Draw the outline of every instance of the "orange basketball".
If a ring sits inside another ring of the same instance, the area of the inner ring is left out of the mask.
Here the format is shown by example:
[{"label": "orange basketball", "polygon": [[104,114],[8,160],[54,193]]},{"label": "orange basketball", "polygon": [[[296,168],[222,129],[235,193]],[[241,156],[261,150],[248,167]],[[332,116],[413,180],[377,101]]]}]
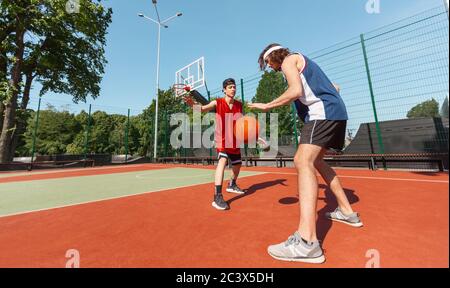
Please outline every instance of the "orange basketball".
[{"label": "orange basketball", "polygon": [[258,138],[259,130],[259,124],[256,118],[251,116],[244,116],[237,120],[235,125],[234,134],[238,143],[242,143],[248,144],[249,142],[253,142],[255,143]]}]

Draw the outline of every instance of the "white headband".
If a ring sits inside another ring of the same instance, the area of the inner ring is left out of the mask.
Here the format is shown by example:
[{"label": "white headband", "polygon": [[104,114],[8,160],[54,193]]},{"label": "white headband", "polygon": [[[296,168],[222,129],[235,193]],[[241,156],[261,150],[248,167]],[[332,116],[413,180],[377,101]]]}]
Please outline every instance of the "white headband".
[{"label": "white headband", "polygon": [[267,57],[273,52],[277,50],[284,49],[284,47],[280,46],[275,46],[271,48],[267,51],[266,52],[264,55],[263,59],[266,60]]}]

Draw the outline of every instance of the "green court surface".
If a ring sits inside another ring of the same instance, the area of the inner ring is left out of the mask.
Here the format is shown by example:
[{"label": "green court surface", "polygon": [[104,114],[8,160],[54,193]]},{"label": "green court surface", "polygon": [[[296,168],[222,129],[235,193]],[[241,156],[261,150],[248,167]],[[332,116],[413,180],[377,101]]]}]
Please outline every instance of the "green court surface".
[{"label": "green court surface", "polygon": [[[0,193],[1,197],[0,206],[0,217],[17,214],[98,201],[172,189],[214,182],[214,170],[186,168],[172,168],[166,169],[100,175],[96,175],[28,181],[3,183],[0,186]],[[241,171],[240,177],[243,177],[264,174],[260,172]],[[227,170],[225,174],[225,179],[229,178],[229,173]]]}]

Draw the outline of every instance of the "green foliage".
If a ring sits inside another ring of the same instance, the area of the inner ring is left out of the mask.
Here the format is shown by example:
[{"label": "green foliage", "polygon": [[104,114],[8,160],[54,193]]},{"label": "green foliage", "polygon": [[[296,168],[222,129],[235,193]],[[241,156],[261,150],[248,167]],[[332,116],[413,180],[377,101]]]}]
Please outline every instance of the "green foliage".
[{"label": "green foliage", "polygon": [[[81,131],[82,127],[76,120],[74,115],[66,111],[59,112],[50,106],[50,109],[40,111],[39,126],[37,130],[36,153],[43,155],[47,155],[64,154],[66,151],[66,147],[73,142],[75,135]],[[32,151],[32,142],[35,124],[35,115],[34,111],[28,121],[28,128],[25,134],[25,147],[27,151]]]},{"label": "green foliage", "polygon": [[[105,51],[107,30],[112,20],[112,10],[104,8],[100,0],[85,0],[79,1],[80,6],[78,13],[72,13],[66,9],[67,0],[2,0],[0,4],[0,101],[9,104],[14,101],[14,105],[5,105],[6,109],[13,109],[17,105],[23,110],[27,109],[29,91],[32,85],[25,92],[19,79],[37,80],[41,85],[40,96],[51,92],[71,95],[75,103],[80,101],[85,102],[88,97],[97,98],[100,94],[100,85],[106,64]],[[67,141],[76,139],[75,143],[67,148],[72,152],[79,152],[82,135],[74,135],[66,139],[64,133],[54,140],[44,132],[37,151],[51,154],[65,152]],[[18,142],[19,146],[17,150],[15,144],[14,134],[10,135],[10,129],[6,129],[1,136],[0,150],[1,161],[9,161],[11,155],[10,151],[19,150],[20,154],[28,151],[30,143],[25,144]],[[25,127],[18,125],[18,121],[29,123],[26,118],[12,117],[4,119],[5,127],[19,127],[22,132]],[[11,75],[12,66],[17,63],[23,63],[17,69],[17,76]],[[15,35],[19,32],[24,32],[25,36],[23,40]],[[51,118],[53,115],[43,115],[43,119]],[[12,85],[6,79],[15,79]],[[68,128],[73,128],[69,122]]]},{"label": "green foliage", "polygon": [[4,103],[6,103],[10,99],[12,95],[13,89],[8,81],[4,80],[5,81],[0,81],[0,101]]},{"label": "green foliage", "polygon": [[286,89],[287,85],[281,73],[278,73],[274,71],[269,72],[265,71],[260,81],[256,91],[256,94],[252,100],[252,102],[265,103],[269,102],[273,100],[282,94]]},{"label": "green foliage", "polygon": [[[159,91],[159,118],[158,141],[158,155],[171,156],[175,155],[176,151],[171,147],[170,142],[170,136],[173,130],[177,128],[177,126],[170,126],[170,115],[178,113],[187,113],[191,120],[192,125],[192,108],[184,104],[184,101],[177,97],[175,95],[172,89],[164,91],[162,90]],[[150,108],[154,115],[155,102],[153,102]],[[154,134],[152,131],[152,138]],[[155,121],[153,119],[152,123]]]},{"label": "green foliage", "polygon": [[[86,153],[91,154],[125,154],[125,140],[127,120],[127,115],[109,114],[103,111],[96,111],[92,113],[90,118],[85,110],[75,115],[65,111],[59,111],[50,105],[45,109],[40,111],[39,126],[36,138],[36,153],[43,155],[56,154],[74,154],[81,155],[85,153],[87,131],[89,130]],[[170,133],[179,126],[169,126],[170,115],[185,112],[192,118],[192,109],[186,106],[183,101],[175,96],[172,90],[160,90],[159,101],[158,156],[184,155],[182,151],[177,151],[170,146]],[[153,102],[139,114],[131,117],[128,132],[128,155],[153,156],[155,101]],[[261,84],[253,101],[268,102],[282,94],[286,88],[284,81],[280,74],[271,72],[264,75]],[[23,137],[24,141],[18,148],[18,156],[30,156],[32,149],[32,142],[36,117],[36,111],[29,111],[26,117],[28,123],[26,131]],[[286,106],[275,110],[279,115],[281,135],[293,136],[291,106]],[[165,145],[167,138],[167,152]],[[247,106],[245,111],[250,111]]]},{"label": "green foliage", "polygon": [[[256,91],[256,94],[252,100],[252,102],[257,103],[267,103],[277,98],[287,90],[287,84],[282,74],[274,71],[269,72],[265,71],[260,81]],[[293,123],[293,119],[292,110],[291,106],[283,106],[272,110],[271,109],[270,113],[278,113],[278,117],[279,129],[278,133],[282,136],[294,136]],[[270,119],[268,115],[267,120],[267,125],[266,130],[269,134],[269,123]],[[258,111],[250,111],[254,113],[258,113]],[[299,127],[297,123],[297,130],[301,127]],[[297,122],[297,117],[295,117],[295,121]]]},{"label": "green foliage", "polygon": [[107,62],[104,56],[105,50],[107,30],[112,20],[112,10],[104,8],[99,0],[81,0],[79,13],[69,13],[66,9],[67,0],[53,0],[49,1],[27,0],[17,1],[3,0],[0,5],[0,84],[1,98],[5,99],[6,87],[3,82],[10,72],[8,68],[15,62],[14,56],[16,47],[14,35],[17,23],[22,24],[27,36],[24,41],[25,53],[21,74],[31,72],[42,85],[40,96],[50,91],[72,95],[75,102],[80,101],[85,101],[87,96],[98,97],[100,90],[99,86],[104,70],[104,66]]},{"label": "green foliage", "polygon": [[[30,155],[31,153],[31,148],[29,151],[26,145],[26,133],[22,133],[18,135],[18,143],[17,148],[15,152],[15,155],[23,156],[26,155]],[[16,115],[17,119],[17,123],[21,123],[24,122],[23,128],[24,127],[26,127],[27,123],[32,120],[35,114],[34,111],[30,110],[18,110]]]},{"label": "green foliage", "polygon": [[407,117],[410,118],[434,117],[440,117],[439,112],[439,105],[437,101],[433,98],[433,99],[426,101],[415,106],[407,113]]},{"label": "green foliage", "polygon": [[[88,126],[89,115],[86,111],[82,111],[75,116],[67,111],[58,111],[55,107],[48,105],[47,109],[40,110],[39,125],[36,137],[36,153],[41,155],[58,154],[72,154],[83,155],[85,151],[86,136],[89,127],[89,135],[87,145],[87,153],[106,154],[125,154],[125,140],[127,120],[127,115],[109,114],[103,111],[96,111],[92,113]],[[145,156],[153,153],[154,118],[155,102],[153,101],[151,105],[142,111],[139,115],[131,116],[128,132],[128,154]],[[185,106],[181,100],[175,96],[172,90],[161,90],[159,96],[159,126],[158,133],[159,149],[158,153],[164,153],[164,141],[167,132],[167,138],[170,142],[170,134],[176,127],[166,126],[166,118],[169,122],[171,114],[185,111]],[[17,152],[18,156],[27,156],[32,154],[32,142],[36,118],[36,111],[29,111],[26,117],[28,125],[23,137],[24,141],[18,147]],[[167,155],[173,155],[176,151],[168,145]],[[164,117],[167,112],[167,118]]]}]

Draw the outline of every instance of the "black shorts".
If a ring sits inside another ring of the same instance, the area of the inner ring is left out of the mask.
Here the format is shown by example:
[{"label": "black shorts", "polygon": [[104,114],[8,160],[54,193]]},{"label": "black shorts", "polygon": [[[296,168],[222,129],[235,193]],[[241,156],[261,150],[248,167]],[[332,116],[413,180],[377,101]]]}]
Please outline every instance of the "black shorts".
[{"label": "black shorts", "polygon": [[227,159],[227,163],[232,166],[239,165],[243,164],[242,163],[241,154],[228,154],[225,152],[219,152],[218,155],[218,159],[222,158],[226,158]]},{"label": "black shorts", "polygon": [[304,125],[301,131],[300,140],[300,144],[311,144],[319,146],[328,149],[342,150],[344,148],[346,132],[346,125],[347,121],[345,120],[334,121],[330,120],[312,120],[312,121]]}]

